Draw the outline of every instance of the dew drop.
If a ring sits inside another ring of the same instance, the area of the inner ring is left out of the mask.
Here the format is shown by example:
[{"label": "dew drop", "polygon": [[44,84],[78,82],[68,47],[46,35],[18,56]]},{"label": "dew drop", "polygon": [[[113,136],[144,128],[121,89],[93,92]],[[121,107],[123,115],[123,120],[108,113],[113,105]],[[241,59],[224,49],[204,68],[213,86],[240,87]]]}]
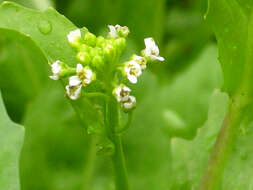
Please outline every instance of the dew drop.
[{"label": "dew drop", "polygon": [[45,35],[49,34],[52,30],[52,26],[50,22],[46,20],[42,19],[44,20],[41,20],[38,24],[38,28],[41,33]]}]

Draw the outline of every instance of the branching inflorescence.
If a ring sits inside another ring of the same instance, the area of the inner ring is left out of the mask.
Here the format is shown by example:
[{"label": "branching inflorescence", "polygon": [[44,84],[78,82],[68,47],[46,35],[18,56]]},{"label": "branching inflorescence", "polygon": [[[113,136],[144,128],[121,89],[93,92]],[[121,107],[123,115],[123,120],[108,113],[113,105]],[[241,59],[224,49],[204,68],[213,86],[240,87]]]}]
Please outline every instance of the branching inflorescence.
[{"label": "branching inflorescence", "polygon": [[120,57],[126,45],[126,39],[129,33],[129,29],[125,26],[121,28],[120,24],[115,26],[109,25],[109,32],[106,38],[101,36],[97,37],[85,28],[72,31],[67,35],[67,39],[70,45],[77,50],[77,55],[76,57],[78,62],[75,68],[71,67],[59,60],[56,60],[51,66],[53,75],[49,78],[56,80],[68,77],[68,84],[66,87],[66,95],[72,100],[76,100],[81,97],[82,92],[84,88],[94,81],[97,81],[101,88],[101,92],[110,90],[118,102],[120,102],[124,111],[132,110],[136,105],[136,101],[135,97],[130,95],[131,89],[124,84],[128,82],[135,84],[138,80],[138,78],[146,68],[148,62],[157,61],[164,61],[163,57],[159,56],[159,48],[151,37],[144,40],[146,48],[141,52],[141,56],[133,54],[127,62],[120,63]]}]

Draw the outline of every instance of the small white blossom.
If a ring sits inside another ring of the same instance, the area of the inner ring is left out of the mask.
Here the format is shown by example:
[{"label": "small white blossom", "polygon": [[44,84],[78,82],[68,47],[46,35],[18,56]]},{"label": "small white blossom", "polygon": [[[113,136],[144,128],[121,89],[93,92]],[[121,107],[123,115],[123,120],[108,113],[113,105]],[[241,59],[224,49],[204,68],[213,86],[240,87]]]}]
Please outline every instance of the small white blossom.
[{"label": "small white blossom", "polygon": [[75,100],[79,98],[81,94],[81,90],[82,86],[81,85],[73,86],[67,85],[66,88],[66,94],[70,99]]},{"label": "small white blossom", "polygon": [[109,32],[109,36],[113,38],[117,38],[118,37],[117,28],[121,27],[119,26],[121,25],[114,25],[116,26],[110,25],[108,25],[108,27],[110,31]]},{"label": "small white blossom", "polygon": [[134,108],[135,106],[136,108],[136,98],[133,96],[128,96],[128,99],[122,103],[122,108],[126,110],[129,110]]},{"label": "small white blossom", "polygon": [[144,40],[145,44],[146,47],[144,51],[144,56],[150,58],[151,60],[155,60],[164,61],[165,59],[163,57],[159,56],[159,49],[154,40],[152,39],[154,38],[147,38]]},{"label": "small white blossom", "polygon": [[129,81],[134,84],[137,83],[138,78],[142,73],[142,69],[140,65],[139,65],[137,61],[132,60],[128,62],[127,62],[124,68],[124,72],[125,72]]},{"label": "small white blossom", "polygon": [[141,67],[142,71],[146,69],[146,61],[144,57],[135,55],[133,59],[134,61],[138,62]]},{"label": "small white blossom", "polygon": [[62,63],[58,60],[54,62],[51,66],[51,68],[53,75],[49,76],[50,78],[54,80],[58,80],[60,77],[60,73],[62,69],[62,67],[60,63]]},{"label": "small white blossom", "polygon": [[127,100],[128,100],[129,95],[131,91],[132,90],[123,84],[122,84],[113,90],[113,94],[118,102],[123,102]]},{"label": "small white blossom", "polygon": [[76,30],[70,32],[67,36],[69,43],[73,45],[74,44],[78,43],[78,42],[81,38],[81,33],[80,29],[76,29]]},{"label": "small white blossom", "polygon": [[118,25],[112,26],[114,25],[108,25],[109,31],[109,37],[114,38],[118,38],[119,36],[119,31],[121,34],[120,33],[121,38],[122,36],[126,37],[129,33],[129,30],[127,26],[123,26],[123,27],[117,24]]},{"label": "small white blossom", "polygon": [[79,98],[80,96],[82,87],[84,87],[86,86],[92,81],[93,77],[93,71],[86,67],[81,66],[83,65],[81,64],[77,64],[76,69],[76,71],[77,75],[71,76],[69,79],[69,83],[66,87],[66,93],[69,98],[73,100],[75,100]]},{"label": "small white blossom", "polygon": [[82,81],[83,86],[86,86],[92,82],[93,78],[93,74],[92,70],[87,67],[83,67],[82,64],[77,64],[76,69],[77,75],[80,80],[81,81]]}]

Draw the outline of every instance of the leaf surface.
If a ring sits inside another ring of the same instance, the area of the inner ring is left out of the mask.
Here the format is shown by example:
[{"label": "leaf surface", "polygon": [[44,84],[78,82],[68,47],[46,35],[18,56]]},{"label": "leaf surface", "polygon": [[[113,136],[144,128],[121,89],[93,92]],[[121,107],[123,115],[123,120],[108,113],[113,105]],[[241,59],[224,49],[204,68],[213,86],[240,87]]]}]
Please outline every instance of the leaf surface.
[{"label": "leaf surface", "polygon": [[20,188],[19,175],[19,157],[21,149],[23,142],[24,133],[24,129],[23,127],[12,122],[9,118],[6,112],[2,99],[1,94],[0,95],[0,151],[0,185],[1,189],[10,190],[19,190]]}]

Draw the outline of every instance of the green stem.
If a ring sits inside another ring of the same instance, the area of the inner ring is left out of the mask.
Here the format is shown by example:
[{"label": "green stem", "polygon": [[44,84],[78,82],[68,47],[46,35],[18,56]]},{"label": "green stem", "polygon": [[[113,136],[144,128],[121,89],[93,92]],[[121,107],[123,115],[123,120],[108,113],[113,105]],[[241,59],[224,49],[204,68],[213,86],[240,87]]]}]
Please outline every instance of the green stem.
[{"label": "green stem", "polygon": [[115,180],[116,190],[129,190],[129,188],[127,172],[125,160],[122,144],[121,136],[119,135],[115,135],[114,134],[113,139],[115,146],[115,154],[114,154],[112,159],[115,172]]},{"label": "green stem", "polygon": [[86,156],[85,165],[83,171],[83,190],[89,190],[90,188],[90,184],[92,177],[92,176],[94,172],[95,166],[94,164],[96,160],[96,137],[94,136],[90,136],[89,141],[88,140],[89,144],[88,154]]},{"label": "green stem", "polygon": [[133,111],[132,111],[128,113],[128,117],[127,122],[123,127],[118,130],[116,130],[116,134],[121,134],[127,131],[131,125],[133,118]]},{"label": "green stem", "polygon": [[243,114],[243,111],[245,107],[242,103],[243,101],[238,100],[239,104],[236,104],[233,100],[230,104],[229,109],[224,120],[222,127],[218,136],[212,152],[209,160],[207,168],[199,189],[202,190],[214,190],[218,189],[220,184],[223,172],[230,153],[237,136],[238,131],[239,129]]},{"label": "green stem", "polygon": [[107,131],[108,135],[111,139],[113,142],[115,146],[115,151],[113,157],[112,155],[112,160],[114,168],[115,174],[115,182],[116,190],[129,190],[129,186],[128,181],[127,172],[124,154],[123,150],[121,136],[117,134],[116,135],[116,130],[119,126],[119,120],[118,113],[119,115],[118,108],[119,110],[118,105],[114,97],[112,97],[108,100],[107,105],[106,113],[107,123]]},{"label": "green stem", "polygon": [[84,97],[94,98],[95,97],[101,97],[105,99],[105,101],[108,97],[106,94],[98,92],[86,92],[88,93],[84,93]]}]

